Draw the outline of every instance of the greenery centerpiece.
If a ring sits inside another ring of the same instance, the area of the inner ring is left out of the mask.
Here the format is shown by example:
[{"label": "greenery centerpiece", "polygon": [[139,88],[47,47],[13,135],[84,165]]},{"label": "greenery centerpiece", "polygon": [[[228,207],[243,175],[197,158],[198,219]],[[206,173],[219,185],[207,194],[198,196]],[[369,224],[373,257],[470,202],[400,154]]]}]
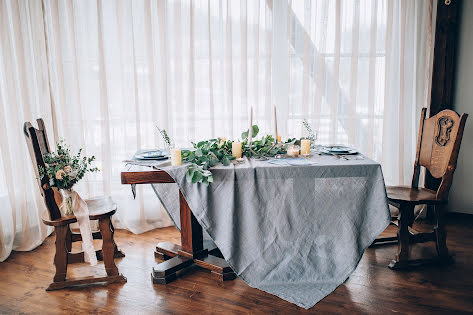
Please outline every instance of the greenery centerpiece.
[{"label": "greenery centerpiece", "polygon": [[[182,150],[182,158],[183,162],[190,163],[187,169],[186,178],[188,182],[197,183],[201,183],[207,186],[213,181],[213,175],[209,169],[214,166],[220,163],[226,166],[230,165],[231,161],[235,159],[232,155],[232,140],[225,140],[221,138],[198,141],[197,143],[192,142],[193,150]],[[248,139],[249,131],[248,129],[241,134],[242,142],[242,155],[251,158],[264,158],[273,157],[279,154],[286,154],[288,147],[297,141],[294,139],[290,139],[284,143],[277,143],[272,135],[267,135],[258,140],[254,139],[249,143]],[[171,142],[165,130],[158,128],[166,144]],[[255,138],[259,132],[259,127],[256,125],[252,125],[252,137]]]},{"label": "greenery centerpiece", "polygon": [[63,204],[60,206],[62,214],[69,216],[73,214],[72,209],[72,188],[78,181],[84,177],[87,172],[97,172],[100,170],[95,167],[90,167],[95,158],[94,156],[88,157],[82,156],[82,148],[75,155],[71,154],[70,147],[62,140],[57,143],[57,152],[52,152],[43,156],[45,167],[39,167],[39,175],[42,180],[46,175],[50,180],[49,185],[60,190],[63,196]]}]

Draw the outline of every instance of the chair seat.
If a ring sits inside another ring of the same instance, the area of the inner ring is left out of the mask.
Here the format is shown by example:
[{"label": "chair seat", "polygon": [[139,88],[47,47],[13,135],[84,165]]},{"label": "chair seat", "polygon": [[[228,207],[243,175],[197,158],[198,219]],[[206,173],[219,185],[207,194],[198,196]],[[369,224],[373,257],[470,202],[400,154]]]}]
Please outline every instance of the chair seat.
[{"label": "chair seat", "polygon": [[423,188],[413,188],[409,186],[387,186],[386,188],[388,199],[390,203],[392,202],[400,204],[425,204],[438,204],[447,203],[447,200],[437,199],[435,191],[429,189]]},{"label": "chair seat", "polygon": [[[89,211],[89,220],[97,220],[105,216],[110,216],[114,214],[117,208],[117,206],[110,196],[103,196],[90,199],[84,200],[87,204]],[[78,221],[75,216],[63,217],[56,220],[50,220],[49,212],[47,210],[42,213],[42,220],[44,224],[52,226],[56,226],[70,224]]]}]

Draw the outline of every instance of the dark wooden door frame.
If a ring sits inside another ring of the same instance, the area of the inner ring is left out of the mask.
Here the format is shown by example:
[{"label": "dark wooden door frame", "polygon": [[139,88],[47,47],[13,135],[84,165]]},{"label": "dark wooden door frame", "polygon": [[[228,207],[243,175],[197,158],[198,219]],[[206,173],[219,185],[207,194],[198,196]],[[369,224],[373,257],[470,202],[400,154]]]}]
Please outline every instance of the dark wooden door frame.
[{"label": "dark wooden door frame", "polygon": [[[431,101],[429,114],[430,118],[445,109],[453,109],[454,74],[455,74],[457,40],[458,26],[458,9],[461,5],[461,0],[438,0],[437,9],[433,64],[431,94]],[[426,171],[425,180],[425,187],[435,190],[440,186],[440,179],[433,178],[430,173]],[[427,212],[431,214],[432,210]]]}]

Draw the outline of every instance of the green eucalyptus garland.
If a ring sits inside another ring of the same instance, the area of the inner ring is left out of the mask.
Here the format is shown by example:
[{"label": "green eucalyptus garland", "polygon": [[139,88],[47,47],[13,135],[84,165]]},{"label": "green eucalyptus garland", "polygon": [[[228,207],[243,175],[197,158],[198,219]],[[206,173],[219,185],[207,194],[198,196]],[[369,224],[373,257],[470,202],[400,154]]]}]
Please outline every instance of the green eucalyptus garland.
[{"label": "green eucalyptus garland", "polygon": [[[182,150],[182,160],[190,164],[187,169],[186,178],[188,182],[197,183],[201,183],[207,186],[213,181],[213,176],[209,169],[210,168],[220,163],[226,166],[230,165],[230,161],[235,159],[232,155],[232,145],[233,141],[229,140],[227,141],[220,138],[193,143],[194,150]],[[248,139],[249,129],[241,134],[242,139],[242,155],[251,158],[260,158],[273,157],[279,154],[285,154],[289,145],[296,143],[296,139],[290,139],[284,143],[277,143],[272,135],[267,135],[258,140],[253,140],[250,146]],[[259,131],[258,125],[253,125],[252,134],[255,138]]]}]

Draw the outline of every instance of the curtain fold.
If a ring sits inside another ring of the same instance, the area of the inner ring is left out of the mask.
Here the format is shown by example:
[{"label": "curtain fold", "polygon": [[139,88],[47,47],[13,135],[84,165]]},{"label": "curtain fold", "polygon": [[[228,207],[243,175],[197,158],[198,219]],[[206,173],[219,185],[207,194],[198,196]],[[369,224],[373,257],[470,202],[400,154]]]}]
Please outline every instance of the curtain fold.
[{"label": "curtain fold", "polygon": [[413,1],[375,0],[260,1],[200,0],[185,1],[123,0],[110,1],[96,0],[5,0],[0,2],[0,200],[4,206],[0,209],[0,261],[6,259],[12,250],[30,250],[40,244],[51,231],[40,222],[40,214],[45,208],[39,194],[22,132],[22,122],[44,117],[51,144],[63,138],[76,149],[83,148],[86,155],[95,155],[101,172],[89,175],[75,188],[85,198],[108,193],[119,205],[113,224],[137,233],[172,224],[149,186],[138,186],[136,201],[132,197],[129,187],[120,184],[122,160],[129,159],[136,150],[163,147],[155,126],[166,129],[178,147],[189,147],[191,141],[214,137],[239,138],[242,131],[248,128],[249,107],[254,106],[254,123],[260,126],[261,134],[273,133],[273,103],[278,107],[278,128],[283,138],[306,136],[301,121],[306,117],[319,133],[319,143],[345,143],[382,163],[387,184],[408,183],[412,172],[419,109],[428,104],[431,56],[432,26],[435,16],[432,0]]}]

